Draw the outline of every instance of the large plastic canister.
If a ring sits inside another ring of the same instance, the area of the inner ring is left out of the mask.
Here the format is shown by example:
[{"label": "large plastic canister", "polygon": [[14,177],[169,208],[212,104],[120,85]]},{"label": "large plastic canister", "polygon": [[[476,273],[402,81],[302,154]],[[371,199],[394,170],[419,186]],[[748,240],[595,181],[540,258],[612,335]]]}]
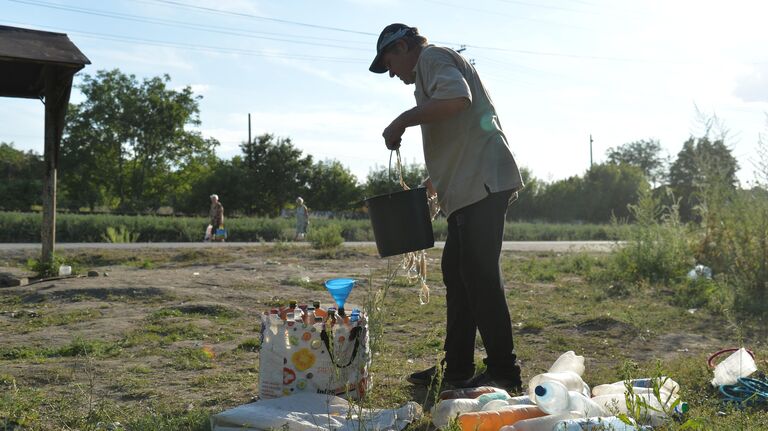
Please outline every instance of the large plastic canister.
[{"label": "large plastic canister", "polygon": [[[664,422],[667,418],[664,409],[668,410],[678,398],[674,396],[668,399],[664,398],[660,401],[652,394],[636,394],[635,397],[640,397],[644,404],[651,408],[642,407],[642,403],[638,405],[640,412],[635,418],[640,424],[648,424],[654,426],[658,426]],[[630,414],[627,406],[627,402],[625,394],[609,394],[591,398],[593,402],[603,407],[606,411],[616,414],[622,413],[626,414]],[[680,413],[687,409],[687,405],[682,403],[677,406],[681,409]]]},{"label": "large plastic canister", "polygon": [[574,372],[580,376],[582,376],[585,370],[584,361],[584,357],[582,356],[576,355],[574,351],[567,351],[560,356],[550,367],[548,371],[551,372],[558,372],[569,371]]},{"label": "large plastic canister", "polygon": [[500,431],[551,431],[560,422],[564,420],[573,419],[584,417],[583,414],[576,412],[568,412],[554,415],[548,415],[535,418],[521,420],[512,425],[508,425],[501,428]]},{"label": "large plastic canister", "polygon": [[565,385],[568,389],[584,393],[585,396],[590,396],[589,386],[585,384],[581,377],[585,371],[584,362],[584,357],[576,354],[572,351],[567,351],[561,355],[550,367],[547,372],[534,376],[529,382],[529,396],[535,403],[535,395],[534,390],[539,384],[545,381],[557,381]]},{"label": "large plastic canister", "polygon": [[590,393],[589,388],[579,375],[574,372],[568,371],[561,372],[548,372],[534,376],[529,382],[529,390],[528,395],[533,402],[536,402],[535,388],[545,381],[555,381],[561,383],[570,390],[571,390],[583,393],[588,396]]},{"label": "large plastic canister", "polygon": [[628,392],[627,385],[631,386],[632,390],[635,394],[652,394],[654,383],[658,385],[661,393],[677,396],[680,388],[678,383],[669,377],[662,377],[656,378],[650,378],[634,379],[626,381],[620,381],[608,384],[599,385],[592,388],[592,396],[598,396],[610,394],[623,394]]},{"label": "large plastic canister", "polygon": [[714,387],[722,385],[737,383],[738,378],[748,376],[757,370],[754,360],[747,350],[742,347],[733,353],[717,365],[713,371],[714,377],[711,382]]},{"label": "large plastic canister", "polygon": [[478,411],[482,407],[480,403],[477,399],[461,398],[457,398],[439,401],[432,409],[431,415],[433,424],[438,427],[443,427],[449,424],[450,421],[456,418],[456,416],[462,413]]},{"label": "large plastic canister", "polygon": [[480,386],[482,387],[466,388],[442,391],[439,396],[439,400],[462,398],[474,399],[484,394],[491,393],[502,392],[507,393],[504,389],[489,386]]},{"label": "large plastic canister", "polygon": [[521,420],[544,416],[547,414],[536,406],[523,405],[507,406],[502,410],[477,412],[463,413],[458,416],[458,423],[463,431],[497,431],[502,427],[506,425],[511,425]]},{"label": "large plastic canister", "polygon": [[557,414],[575,411],[582,413],[587,417],[604,415],[606,412],[603,407],[596,404],[580,392],[570,391],[561,383],[554,381],[546,381],[535,388],[536,398],[536,404],[544,411],[549,414]]},{"label": "large plastic canister", "polygon": [[594,430],[631,431],[637,431],[643,429],[636,424],[631,418],[627,419],[632,423],[628,424],[615,416],[610,416],[606,417],[589,417],[563,420],[556,424],[552,431],[590,431]]}]

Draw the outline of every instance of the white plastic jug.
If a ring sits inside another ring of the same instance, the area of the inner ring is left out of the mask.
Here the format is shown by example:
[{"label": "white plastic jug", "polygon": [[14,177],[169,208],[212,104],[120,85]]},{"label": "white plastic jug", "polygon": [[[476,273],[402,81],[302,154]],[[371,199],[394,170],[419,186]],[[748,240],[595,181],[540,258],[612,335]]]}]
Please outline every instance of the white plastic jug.
[{"label": "white plastic jug", "polygon": [[738,377],[746,377],[757,370],[755,362],[749,353],[743,347],[733,353],[715,367],[714,372],[714,377],[711,382],[713,386],[717,387],[721,385],[737,383]]},{"label": "white plastic jug", "polygon": [[[653,394],[639,394],[635,396],[640,398],[651,408],[640,408],[640,416],[635,418],[644,424],[648,424],[654,426],[658,426],[666,420],[666,416],[663,411],[665,407],[668,409],[677,399],[676,395],[668,399],[664,398],[660,401]],[[602,407],[608,412],[615,414],[622,413],[629,414],[627,406],[625,394],[609,394],[590,398],[593,402]],[[665,405],[663,408],[662,401]]]},{"label": "white plastic jug", "polygon": [[569,391],[565,386],[558,382],[554,381],[543,382],[535,388],[536,398],[536,403],[542,411],[551,414],[560,414],[572,411],[579,412],[588,417],[605,415],[606,411],[600,406],[591,401],[588,397],[577,391]]},{"label": "white plastic jug", "polygon": [[606,417],[591,417],[563,420],[556,424],[552,431],[581,431],[602,430],[625,431],[636,431],[641,429],[630,419],[631,424],[627,424],[615,416],[610,416]]},{"label": "white plastic jug", "polygon": [[[632,391],[636,394],[653,394],[654,379],[658,381],[660,392],[677,396],[680,388],[678,383],[667,377],[663,376],[657,379],[653,378],[632,379],[627,382],[632,386]],[[592,390],[592,396],[598,396],[610,394],[624,394],[628,392],[625,380],[612,383],[595,386]]]},{"label": "white plastic jug", "polygon": [[590,392],[589,388],[582,379],[579,374],[571,371],[564,371],[560,372],[548,372],[534,376],[529,382],[529,390],[528,395],[533,402],[536,402],[535,388],[545,381],[555,381],[561,383],[570,390],[571,390],[583,393],[587,396],[589,396]]},{"label": "white plastic jug", "polygon": [[563,414],[550,415],[518,421],[515,424],[502,427],[499,431],[540,431],[544,430],[548,431],[553,429],[559,422],[570,419],[583,418],[583,414],[576,412],[561,413]]},{"label": "white plastic jug", "polygon": [[553,373],[570,371],[582,376],[585,370],[584,361],[584,357],[582,356],[576,355],[574,351],[567,351],[560,356],[551,366],[548,371]]},{"label": "white plastic jug", "polygon": [[460,398],[443,400],[433,407],[431,414],[433,424],[438,427],[441,428],[448,425],[450,421],[456,418],[459,414],[469,412],[479,411],[482,406],[477,399]]},{"label": "white plastic jug", "polygon": [[68,265],[61,265],[59,268],[59,276],[67,276],[71,275],[72,269],[72,267]]}]

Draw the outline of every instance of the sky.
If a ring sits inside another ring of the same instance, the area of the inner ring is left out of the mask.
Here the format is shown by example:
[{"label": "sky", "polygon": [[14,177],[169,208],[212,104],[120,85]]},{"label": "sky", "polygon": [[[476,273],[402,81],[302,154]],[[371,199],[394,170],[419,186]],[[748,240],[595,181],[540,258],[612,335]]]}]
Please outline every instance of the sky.
[{"label": "sky", "polygon": [[[590,163],[590,134],[592,138],[592,162],[605,162],[607,149],[642,139],[659,139],[664,153],[674,159],[686,138],[703,134],[702,118],[716,117],[741,168],[737,175],[744,185],[755,179],[759,140],[768,141],[768,31],[764,31],[768,2],[739,0],[723,1],[529,0],[217,0],[0,0],[0,24],[65,33],[92,62],[75,77],[77,85],[84,75],[117,68],[140,79],[169,74],[172,88],[190,87],[200,97],[200,132],[221,142],[215,153],[226,160],[240,153],[239,144],[248,139],[248,113],[253,137],[266,133],[291,138],[294,145],[317,160],[339,160],[363,183],[370,170],[388,165],[389,156],[380,133],[400,113],[414,106],[413,86],[404,86],[400,79],[368,72],[380,30],[394,21],[417,27],[431,43],[459,50],[473,62],[494,102],[517,163],[530,169],[536,177],[547,182],[584,174]],[[13,142],[16,148],[43,153],[43,107],[39,100],[0,98],[0,142]],[[402,157],[407,163],[423,163],[420,130],[410,127],[403,138]],[[83,96],[74,88],[71,103],[83,102]]]}]

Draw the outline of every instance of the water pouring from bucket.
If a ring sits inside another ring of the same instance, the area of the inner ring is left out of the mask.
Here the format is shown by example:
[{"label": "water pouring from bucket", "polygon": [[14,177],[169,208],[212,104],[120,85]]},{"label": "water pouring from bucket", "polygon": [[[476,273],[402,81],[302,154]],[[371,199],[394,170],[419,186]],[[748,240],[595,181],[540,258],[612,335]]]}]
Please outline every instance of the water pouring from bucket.
[{"label": "water pouring from bucket", "polygon": [[351,292],[353,287],[355,286],[356,280],[347,278],[340,278],[336,279],[332,279],[325,282],[325,287],[332,296],[337,304],[340,312],[343,310],[346,300]]}]

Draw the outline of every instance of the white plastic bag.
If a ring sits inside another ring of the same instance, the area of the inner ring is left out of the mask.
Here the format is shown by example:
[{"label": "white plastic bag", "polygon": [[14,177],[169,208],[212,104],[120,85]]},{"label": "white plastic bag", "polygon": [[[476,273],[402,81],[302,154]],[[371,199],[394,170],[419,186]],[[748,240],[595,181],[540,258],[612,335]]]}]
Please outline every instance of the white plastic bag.
[{"label": "white plastic bag", "polygon": [[206,229],[204,239],[204,241],[210,241],[212,236],[213,226],[209,224]]},{"label": "white plastic bag", "polygon": [[320,394],[301,393],[285,397],[260,401],[240,406],[211,416],[211,430],[216,431],[234,431],[282,429],[293,431],[357,431],[362,429],[375,430],[402,430],[406,425],[415,421],[421,417],[422,411],[418,403],[411,401],[396,409],[368,409],[352,406],[344,399],[330,395]]}]

